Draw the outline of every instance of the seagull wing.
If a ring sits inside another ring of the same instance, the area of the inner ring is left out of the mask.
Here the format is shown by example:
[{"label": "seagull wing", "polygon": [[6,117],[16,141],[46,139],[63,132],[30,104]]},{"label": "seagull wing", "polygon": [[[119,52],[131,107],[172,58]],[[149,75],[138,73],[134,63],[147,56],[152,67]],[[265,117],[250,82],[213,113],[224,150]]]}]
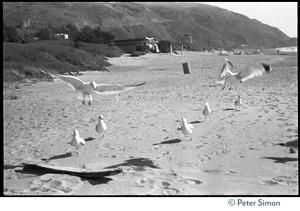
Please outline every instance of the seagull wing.
[{"label": "seagull wing", "polygon": [[81,138],[79,140],[79,144],[84,145],[85,145],[86,142],[85,139]]},{"label": "seagull wing", "polygon": [[228,60],[225,58],[226,60],[226,62],[222,67],[219,78],[221,78],[218,80],[221,80],[231,75],[235,75],[239,74],[237,73],[232,72],[232,70],[235,66]]},{"label": "seagull wing", "polygon": [[243,82],[249,79],[251,79],[255,77],[258,77],[263,76],[267,73],[271,72],[268,68],[267,70],[263,64],[249,64],[247,65],[246,65],[245,69],[238,74],[237,77]]},{"label": "seagull wing", "polygon": [[225,58],[226,64],[230,67],[231,71],[235,66],[234,64],[230,62],[227,58]]},{"label": "seagull wing", "polygon": [[60,80],[66,83],[72,88],[75,90],[80,90],[83,86],[85,82],[78,78],[73,76],[59,75],[53,75],[56,77]]},{"label": "seagull wing", "polygon": [[134,85],[128,85],[110,84],[96,84],[96,88],[95,92],[98,94],[102,95],[117,94],[117,93],[127,91],[136,88],[137,86],[141,86],[145,84],[146,82],[143,83]]},{"label": "seagull wing", "polygon": [[192,129],[194,128],[193,124],[189,123],[188,122],[188,126],[191,130]]},{"label": "seagull wing", "polygon": [[234,66],[230,61],[229,63],[229,60],[225,58],[226,62],[222,67],[219,77],[219,78],[215,83],[224,85],[225,82],[229,82],[231,78],[236,78],[232,76],[234,76],[238,74],[239,73],[235,73],[231,71]]},{"label": "seagull wing", "polygon": [[85,82],[78,78],[73,76],[69,76],[56,74],[52,74],[48,72],[41,70],[40,71],[42,72],[49,75],[62,81],[68,84],[72,89],[77,90],[81,89]]}]

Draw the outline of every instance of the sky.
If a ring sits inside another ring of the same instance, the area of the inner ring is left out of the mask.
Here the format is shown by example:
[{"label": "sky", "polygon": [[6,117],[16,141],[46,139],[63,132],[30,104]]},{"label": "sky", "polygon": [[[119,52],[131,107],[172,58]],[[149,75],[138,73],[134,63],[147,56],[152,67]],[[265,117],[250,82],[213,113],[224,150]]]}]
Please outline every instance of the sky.
[{"label": "sky", "polygon": [[233,12],[239,13],[253,19],[253,18],[263,23],[277,28],[290,37],[297,37],[297,31],[298,23],[297,12],[298,2],[198,2],[201,3],[209,4],[213,6],[217,6],[224,9],[227,9]]}]

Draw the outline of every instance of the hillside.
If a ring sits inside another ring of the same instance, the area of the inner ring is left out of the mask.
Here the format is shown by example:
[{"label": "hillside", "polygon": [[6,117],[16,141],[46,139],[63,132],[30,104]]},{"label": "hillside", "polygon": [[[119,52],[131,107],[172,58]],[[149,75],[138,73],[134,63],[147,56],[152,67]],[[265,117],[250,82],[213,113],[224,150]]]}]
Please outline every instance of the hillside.
[{"label": "hillside", "polygon": [[289,46],[293,43],[290,38],[278,29],[264,24],[259,21],[234,12],[217,7],[198,3],[162,3],[158,2],[148,3],[119,2],[113,3],[102,2],[98,3],[94,2],[82,2],[78,3],[70,2],[3,2],[3,20],[10,25],[15,25],[23,24],[27,30],[37,30],[43,25],[65,25],[69,23],[73,24],[80,28],[87,24],[92,27],[101,26],[104,30],[113,31],[117,35],[116,39],[124,39],[142,37],[153,37],[157,40],[169,40],[175,43],[181,44],[183,33],[191,33],[193,40],[193,47],[195,50],[205,48],[234,48],[242,45],[252,47],[273,47]]}]

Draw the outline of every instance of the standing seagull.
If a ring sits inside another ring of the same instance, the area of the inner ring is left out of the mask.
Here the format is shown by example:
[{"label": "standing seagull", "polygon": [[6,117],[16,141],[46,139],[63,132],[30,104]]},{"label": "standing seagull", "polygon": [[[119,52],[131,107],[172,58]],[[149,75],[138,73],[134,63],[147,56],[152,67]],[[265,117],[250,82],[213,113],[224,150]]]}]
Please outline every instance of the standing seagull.
[{"label": "standing seagull", "polygon": [[[182,123],[181,130],[184,135],[185,135],[185,139],[188,135],[191,135],[192,133],[192,129],[194,128],[192,124],[188,123],[187,124],[187,119],[184,117],[182,117]],[[190,140],[192,140],[192,137],[190,137]]]},{"label": "standing seagull", "polygon": [[79,155],[79,148],[81,147],[86,143],[84,139],[80,137],[79,132],[78,130],[75,130],[73,136],[72,140],[71,140],[70,144],[76,148],[77,148],[77,151]]},{"label": "standing seagull", "polygon": [[104,121],[103,118],[103,117],[101,114],[98,118],[98,123],[95,128],[96,132],[99,133],[99,136],[102,132],[103,134],[102,139],[104,136],[104,132],[107,128],[107,126]]},{"label": "standing seagull", "polygon": [[211,113],[212,111],[211,110],[208,102],[205,102],[204,105],[203,114],[205,117],[205,122],[208,115],[209,117],[211,122]]},{"label": "standing seagull", "polygon": [[272,68],[270,64],[263,63],[257,64],[247,64],[242,71],[238,72],[232,72],[232,70],[235,66],[226,58],[225,59],[225,63],[222,68],[220,73],[219,80],[215,82],[224,85],[222,89],[223,90],[224,89],[226,84],[230,84],[229,90],[231,90],[231,86],[236,83],[239,82],[241,83],[249,79],[256,77],[264,76],[266,73],[270,73],[272,72]]},{"label": "standing seagull", "polygon": [[142,84],[130,85],[109,84],[98,84],[94,82],[85,82],[78,78],[74,76],[64,75],[55,74],[51,74],[42,70],[41,69],[42,72],[50,75],[62,81],[67,83],[72,88],[80,94],[79,96],[82,101],[83,104],[85,104],[85,97],[87,96],[89,101],[87,102],[90,106],[93,99],[92,98],[92,93],[95,93],[101,95],[117,94],[117,93],[130,90],[135,88],[138,86],[144,85],[146,82],[140,83]]},{"label": "standing seagull", "polygon": [[236,111],[238,107],[239,109],[242,104],[242,98],[239,94],[238,97],[238,98],[235,102],[235,109]]}]

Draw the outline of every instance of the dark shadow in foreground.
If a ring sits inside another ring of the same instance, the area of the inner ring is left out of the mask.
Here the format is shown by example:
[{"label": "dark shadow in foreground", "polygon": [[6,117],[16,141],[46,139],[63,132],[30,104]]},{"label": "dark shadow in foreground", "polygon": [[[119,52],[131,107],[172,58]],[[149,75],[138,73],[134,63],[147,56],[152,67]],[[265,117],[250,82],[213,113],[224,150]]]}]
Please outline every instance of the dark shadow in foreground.
[{"label": "dark shadow in foreground", "polygon": [[265,159],[269,159],[274,160],[274,163],[284,163],[289,162],[298,161],[298,158],[281,157],[262,157]]},{"label": "dark shadow in foreground", "polygon": [[28,164],[24,163],[24,168],[21,170],[15,170],[16,173],[25,174],[27,174],[39,176],[46,174],[67,174],[72,176],[76,176],[80,177],[83,181],[87,180],[91,185],[96,185],[103,184],[107,183],[113,179],[107,178],[105,177],[108,176],[112,176],[118,174],[122,172],[122,169],[102,170],[96,171],[90,172],[92,171],[86,171],[83,169],[77,169],[66,167],[51,166],[42,164]]}]

